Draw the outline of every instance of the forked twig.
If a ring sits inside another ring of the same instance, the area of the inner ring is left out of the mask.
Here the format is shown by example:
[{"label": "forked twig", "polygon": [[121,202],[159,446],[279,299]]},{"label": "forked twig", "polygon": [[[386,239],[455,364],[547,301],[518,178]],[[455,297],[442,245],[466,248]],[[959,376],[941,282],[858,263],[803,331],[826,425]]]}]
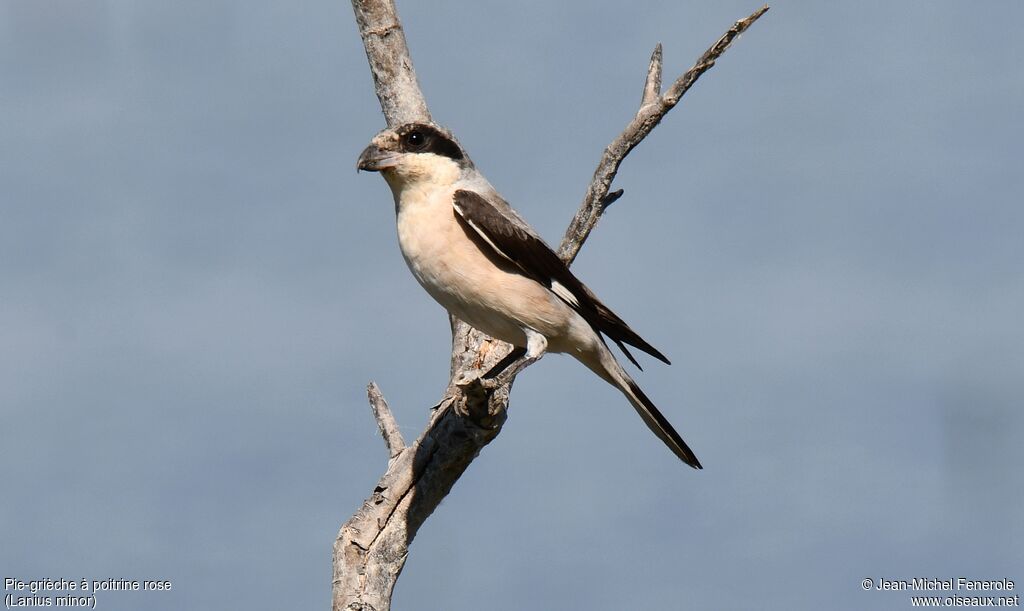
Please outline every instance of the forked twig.
[{"label": "forked twig", "polygon": [[604,203],[622,161],[654,128],[675,105],[704,72],[710,69],[736,38],[766,12],[770,8],[765,5],[744,19],[738,21],[714,44],[702,55],[692,67],[675,81],[664,94],[660,93],[662,73],[662,48],[660,42],[655,48],[650,61],[640,106],[635,116],[619,136],[606,147],[581,205],[566,232],[559,247],[558,254],[567,263],[571,264],[608,205]]}]

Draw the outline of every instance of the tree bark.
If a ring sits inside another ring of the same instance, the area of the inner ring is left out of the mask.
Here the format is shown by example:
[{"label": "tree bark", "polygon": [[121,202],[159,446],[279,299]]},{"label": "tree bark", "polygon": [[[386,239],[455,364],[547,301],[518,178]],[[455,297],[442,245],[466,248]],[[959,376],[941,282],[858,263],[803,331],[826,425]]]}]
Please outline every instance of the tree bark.
[{"label": "tree bark", "polygon": [[[514,375],[501,377],[505,384],[481,384],[478,377],[507,356],[513,347],[485,335],[452,316],[452,352],[449,384],[442,400],[434,406],[426,428],[412,444],[407,446],[379,388],[371,381],[367,396],[390,455],[387,469],[358,511],[342,526],[334,544],[332,610],[385,611],[389,609],[392,593],[418,528],[437,507],[482,448],[498,435],[504,422]],[[583,201],[559,246],[559,255],[570,264],[607,207],[623,193],[608,191],[622,160],[640,143],[703,73],[709,69],[738,35],[769,9],[765,6],[732,26],[702,57],[665,92],[661,92],[662,51],[659,43],[652,56],[638,112],[619,137],[606,148]],[[389,127],[413,121],[431,122],[430,114],[416,77],[401,24],[393,0],[351,0],[384,117]],[[509,365],[508,371],[518,371],[524,364],[521,358]]]}]

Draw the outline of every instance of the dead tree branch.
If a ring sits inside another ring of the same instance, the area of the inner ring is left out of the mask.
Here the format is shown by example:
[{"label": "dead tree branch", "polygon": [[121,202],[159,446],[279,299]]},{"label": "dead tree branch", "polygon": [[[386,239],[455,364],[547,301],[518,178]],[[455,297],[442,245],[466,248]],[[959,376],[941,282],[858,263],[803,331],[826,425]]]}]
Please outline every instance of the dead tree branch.
[{"label": "dead tree branch", "polygon": [[425,99],[419,86],[400,20],[393,0],[351,0],[355,16],[367,56],[377,95],[388,127],[415,121],[430,122],[431,118]]},{"label": "dead tree branch", "polygon": [[[509,345],[490,338],[453,317],[450,381],[443,400],[435,406],[427,426],[415,442],[407,446],[379,388],[371,382],[367,396],[390,455],[387,470],[358,511],[341,528],[334,545],[332,610],[336,611],[387,611],[390,607],[391,596],[418,528],[440,503],[482,448],[497,436],[505,420],[513,376],[500,376],[495,383],[480,383],[480,377],[497,363],[515,357]],[[622,192],[608,192],[621,161],[657,124],[704,71],[708,70],[734,39],[768,9],[764,7],[735,25],[662,95],[661,91],[661,45],[657,46],[651,58],[640,107],[635,118],[606,149],[586,196],[560,246],[559,253],[570,264],[604,211]],[[389,127],[412,121],[432,121],[418,82],[393,0],[351,0],[384,116]],[[509,363],[507,371],[519,372],[524,364],[521,359]]]},{"label": "dead tree branch", "polygon": [[704,53],[690,69],[676,80],[665,93],[661,94],[662,62],[662,48],[660,43],[656,46],[651,58],[640,107],[634,117],[619,136],[606,147],[579,209],[566,231],[558,251],[561,258],[569,264],[573,261],[607,206],[605,200],[612,183],[624,158],[656,127],[661,120],[678,102],[703,73],[710,69],[736,38],[766,12],[770,8],[765,5],[744,19],[739,20],[714,44]]},{"label": "dead tree branch", "polygon": [[367,389],[369,402],[380,431],[389,451],[390,458],[394,458],[407,448],[397,423],[380,389],[375,382],[370,382]]}]

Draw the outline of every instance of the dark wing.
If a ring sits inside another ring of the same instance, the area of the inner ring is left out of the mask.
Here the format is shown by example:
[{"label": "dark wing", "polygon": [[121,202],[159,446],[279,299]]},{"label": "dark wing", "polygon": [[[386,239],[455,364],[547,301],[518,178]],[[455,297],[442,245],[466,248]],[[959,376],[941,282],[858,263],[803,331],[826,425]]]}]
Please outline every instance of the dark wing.
[{"label": "dark wing", "polygon": [[453,205],[457,218],[474,233],[499,257],[512,263],[525,275],[544,285],[575,310],[596,330],[615,342],[633,363],[638,364],[623,344],[629,344],[668,364],[667,358],[633,331],[628,325],[601,302],[570,270],[543,240],[525,228],[513,222],[493,203],[475,192],[458,189],[454,194]]}]

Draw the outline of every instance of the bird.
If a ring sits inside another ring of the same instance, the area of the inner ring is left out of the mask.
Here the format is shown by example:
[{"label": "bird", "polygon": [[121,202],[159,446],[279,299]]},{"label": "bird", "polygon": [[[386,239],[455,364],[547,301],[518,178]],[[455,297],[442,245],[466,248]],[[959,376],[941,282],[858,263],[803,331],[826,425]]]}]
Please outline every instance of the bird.
[{"label": "bird", "polygon": [[517,212],[502,197],[478,169],[450,131],[432,122],[411,122],[384,129],[374,136],[357,160],[357,169],[380,173],[392,191],[396,214],[398,241],[402,255],[414,277],[429,295],[451,314],[488,335],[513,345],[518,354],[535,361],[548,352],[569,354],[623,394],[655,435],[682,461],[697,470],[703,467],[692,450],[616,359],[603,338],[611,339],[635,365],[640,366],[624,344],[634,347],[669,365],[669,360],[635,332],[595,296]]}]

